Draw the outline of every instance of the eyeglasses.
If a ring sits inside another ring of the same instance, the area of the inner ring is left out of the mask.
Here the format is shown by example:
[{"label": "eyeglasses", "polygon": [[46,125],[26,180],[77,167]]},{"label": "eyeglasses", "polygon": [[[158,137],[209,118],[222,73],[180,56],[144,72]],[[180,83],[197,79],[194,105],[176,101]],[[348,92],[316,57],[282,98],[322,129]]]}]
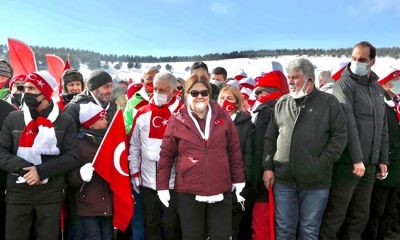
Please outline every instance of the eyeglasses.
[{"label": "eyeglasses", "polygon": [[199,96],[200,93],[202,97],[206,97],[209,96],[209,90],[203,90],[201,91],[193,90],[189,92],[190,95],[195,98]]},{"label": "eyeglasses", "polygon": [[181,91],[183,88],[183,86],[177,86],[177,88],[176,86],[177,90]]}]

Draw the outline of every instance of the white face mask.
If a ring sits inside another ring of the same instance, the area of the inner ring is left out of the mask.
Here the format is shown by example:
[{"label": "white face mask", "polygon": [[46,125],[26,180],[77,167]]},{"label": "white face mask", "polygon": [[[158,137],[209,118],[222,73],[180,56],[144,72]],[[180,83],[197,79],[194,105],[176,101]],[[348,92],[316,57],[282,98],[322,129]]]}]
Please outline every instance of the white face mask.
[{"label": "white face mask", "polygon": [[299,99],[306,96],[309,88],[309,85],[305,91],[304,89],[305,87],[308,82],[308,80],[305,80],[305,81],[302,87],[298,92],[294,91],[290,91],[290,95],[295,99]]},{"label": "white face mask", "polygon": [[392,84],[392,88],[390,89],[392,93],[397,94],[395,95],[400,95],[400,80],[396,80],[391,82]]},{"label": "white face mask", "polygon": [[209,83],[211,83],[217,86],[218,87],[220,87],[224,82],[213,79],[209,81],[211,82]]},{"label": "white face mask", "polygon": [[352,60],[351,63],[350,68],[351,72],[352,72],[357,75],[362,76],[363,76],[367,75],[369,71],[368,68],[367,69],[369,63],[364,63]]},{"label": "white face mask", "polygon": [[157,106],[161,106],[167,103],[168,96],[164,94],[162,94],[154,93],[153,97],[154,101]]}]

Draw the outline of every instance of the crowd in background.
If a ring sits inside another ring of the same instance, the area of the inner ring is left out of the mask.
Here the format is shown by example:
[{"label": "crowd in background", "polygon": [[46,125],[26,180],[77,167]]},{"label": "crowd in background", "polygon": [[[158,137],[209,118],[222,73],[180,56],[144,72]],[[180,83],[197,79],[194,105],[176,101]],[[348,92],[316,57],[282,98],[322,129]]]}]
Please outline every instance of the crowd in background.
[{"label": "crowd in background", "polygon": [[[210,72],[205,62],[193,62],[188,79],[178,78],[169,72],[162,72],[155,66],[146,69],[140,83],[119,82],[115,84],[107,72],[98,70],[93,73],[85,80],[79,70],[69,69],[62,74],[62,94],[56,94],[57,80],[45,70],[14,76],[12,66],[5,60],[0,60],[0,174],[0,238],[21,240],[26,239],[59,239],[62,225],[64,239],[111,239],[158,240],[231,239],[248,240],[271,239],[272,234],[278,240],[297,239],[383,239],[400,233],[400,104],[400,70],[388,65],[385,75],[377,76],[371,69],[377,60],[375,47],[366,41],[354,45],[350,62],[342,66],[338,72],[322,71],[316,78],[315,67],[307,58],[294,59],[286,67],[286,76],[280,62],[273,62],[271,71],[249,77],[244,71],[230,77],[224,67],[217,67]],[[92,161],[114,116],[119,110],[123,111],[128,148],[129,174],[135,207],[128,231],[116,233],[113,229],[113,193],[106,181],[94,171]]]}]

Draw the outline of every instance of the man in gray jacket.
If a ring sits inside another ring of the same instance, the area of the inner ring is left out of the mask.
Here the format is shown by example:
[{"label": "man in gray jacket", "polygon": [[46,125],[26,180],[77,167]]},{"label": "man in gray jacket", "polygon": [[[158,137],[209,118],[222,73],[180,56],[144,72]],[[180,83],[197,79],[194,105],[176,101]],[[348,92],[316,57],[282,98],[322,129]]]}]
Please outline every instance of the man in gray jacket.
[{"label": "man in gray jacket", "polygon": [[334,168],[332,183],[328,204],[321,226],[321,239],[347,239],[356,240],[360,239],[368,221],[371,195],[378,167],[378,178],[387,176],[388,152],[388,133],[383,89],[377,84],[378,76],[371,69],[375,62],[376,50],[369,42],[360,42],[354,46],[352,53],[352,60],[343,73],[334,88],[333,93],[340,102],[346,118],[346,123],[348,130],[348,145]]},{"label": "man in gray jacket", "polygon": [[346,145],[347,133],[344,116],[337,100],[333,95],[319,91],[314,84],[315,79],[313,63],[306,59],[297,59],[289,63],[287,68],[290,93],[284,96],[276,103],[273,116],[269,124],[265,137],[264,183],[267,189],[274,185],[276,226],[276,240],[296,239],[296,235],[303,239],[318,239],[320,223],[328,198],[333,163],[339,158]]}]

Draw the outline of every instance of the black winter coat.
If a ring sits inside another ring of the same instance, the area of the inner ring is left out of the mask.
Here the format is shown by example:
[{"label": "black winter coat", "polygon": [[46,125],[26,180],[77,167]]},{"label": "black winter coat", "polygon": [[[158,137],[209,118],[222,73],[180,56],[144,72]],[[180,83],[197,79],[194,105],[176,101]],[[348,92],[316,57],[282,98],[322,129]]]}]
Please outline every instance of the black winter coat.
[{"label": "black winter coat", "polygon": [[[393,108],[386,105],[387,119],[388,124],[389,142],[389,160],[390,164],[388,168],[389,175],[386,179],[381,181],[377,179],[376,183],[383,186],[400,186],[400,125],[395,112]],[[390,100],[389,96],[386,96],[386,99]]]},{"label": "black winter coat", "polygon": [[384,92],[381,86],[377,83],[378,77],[373,71],[369,76],[359,76],[352,73],[348,65],[333,89],[333,93],[340,102],[345,115],[348,132],[348,144],[337,164],[352,164],[362,162],[366,165],[376,165],[380,163],[388,164],[388,132],[386,116],[386,109],[384,101]]},{"label": "black winter coat", "polygon": [[263,179],[263,169],[262,167],[264,159],[264,136],[267,128],[272,116],[276,102],[276,100],[272,100],[264,103],[257,107],[257,109],[253,112],[258,114],[257,116],[254,128],[254,149],[255,153],[251,172],[251,183],[254,191],[256,195],[256,200],[264,202],[268,200],[268,193],[264,185]]},{"label": "black winter coat", "polygon": [[[66,184],[65,179],[65,174],[79,166],[79,147],[77,143],[77,131],[72,118],[68,115],[61,112],[54,123],[53,122],[57,140],[57,145],[61,153],[57,156],[42,155],[42,164],[35,167],[41,180],[49,178],[48,183],[37,186],[30,186],[26,183],[20,184],[16,183],[18,176],[22,176],[25,172],[22,168],[33,165],[31,163],[17,156],[16,155],[18,148],[21,134],[25,127],[24,116],[23,111],[15,111],[10,113],[4,122],[0,135],[0,168],[8,172],[7,181],[7,190],[8,200],[16,203],[21,201],[18,195],[25,194],[23,199],[29,199],[28,195],[41,194],[46,194],[50,197],[46,198],[48,202],[59,202],[64,196],[64,189]],[[43,116],[48,116],[53,106],[43,110]]]},{"label": "black winter coat", "polygon": [[[80,167],[70,173],[69,180],[72,187],[74,187],[76,207],[78,216],[112,216],[113,201],[112,194],[108,183],[101,178],[96,172],[93,172],[93,176],[90,182],[84,182],[80,175]],[[79,143],[81,151],[80,162],[82,166],[93,161],[95,155],[101,142],[102,134],[96,131],[85,130],[80,136]]]},{"label": "black winter coat", "polygon": [[[81,128],[80,127],[79,115],[80,109],[80,104],[85,104],[91,102],[97,104],[92,95],[88,90],[86,90],[75,96],[65,107],[64,112],[72,116],[75,121],[77,129]],[[114,116],[117,110],[117,107],[115,103],[111,101],[108,109],[107,110],[107,119],[108,123],[111,123]],[[101,107],[106,108],[108,104],[105,104],[106,105]]]},{"label": "black winter coat", "polygon": [[[2,128],[3,122],[10,112],[16,110],[14,107],[7,102],[3,100],[0,100],[0,129]],[[7,173],[4,171],[0,170],[0,186],[5,187],[6,183],[6,179]]]},{"label": "black winter coat", "polygon": [[253,130],[253,126],[251,120],[251,116],[243,111],[239,111],[236,116],[234,120],[234,123],[237,129],[239,134],[239,139],[244,163],[245,177],[247,183],[250,179],[251,165],[252,165],[253,157],[253,138],[252,134]]}]

